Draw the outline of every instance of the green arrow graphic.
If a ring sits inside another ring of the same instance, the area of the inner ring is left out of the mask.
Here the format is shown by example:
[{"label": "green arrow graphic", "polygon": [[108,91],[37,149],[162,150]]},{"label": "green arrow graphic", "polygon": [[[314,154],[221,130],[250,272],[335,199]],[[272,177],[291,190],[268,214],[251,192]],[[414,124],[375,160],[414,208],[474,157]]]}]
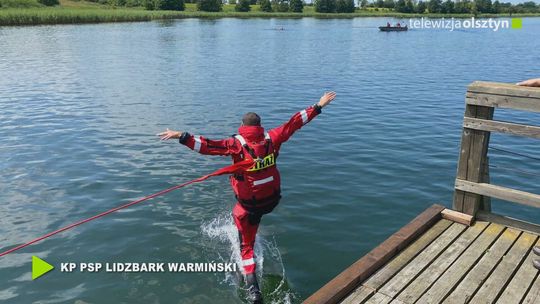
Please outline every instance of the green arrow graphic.
[{"label": "green arrow graphic", "polygon": [[45,261],[36,256],[32,256],[32,280],[36,279],[37,278],[54,269],[54,266],[53,266]]}]

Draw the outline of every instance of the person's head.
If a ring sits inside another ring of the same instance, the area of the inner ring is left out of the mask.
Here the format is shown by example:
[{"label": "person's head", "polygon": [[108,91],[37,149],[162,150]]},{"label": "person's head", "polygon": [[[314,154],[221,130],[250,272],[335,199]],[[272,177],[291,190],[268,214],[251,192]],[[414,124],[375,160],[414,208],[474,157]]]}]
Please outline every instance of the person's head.
[{"label": "person's head", "polygon": [[245,114],[242,119],[242,125],[247,126],[261,126],[261,119],[259,115],[253,112],[249,112]]}]

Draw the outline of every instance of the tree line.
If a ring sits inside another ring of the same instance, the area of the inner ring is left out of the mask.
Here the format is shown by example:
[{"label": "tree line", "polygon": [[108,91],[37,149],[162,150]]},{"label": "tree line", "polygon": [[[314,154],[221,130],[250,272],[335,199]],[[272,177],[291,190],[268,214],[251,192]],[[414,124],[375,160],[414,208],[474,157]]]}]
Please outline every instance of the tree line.
[{"label": "tree line", "polygon": [[[376,11],[387,10],[403,13],[410,13],[423,14],[427,13],[446,14],[503,14],[526,13],[540,13],[540,4],[530,1],[518,4],[488,0],[370,0],[316,0],[312,3],[307,4],[302,0],[229,0],[229,4],[235,5],[235,10],[239,12],[248,12],[252,9],[251,5],[259,5],[261,12],[287,12],[302,13],[305,5],[313,5],[315,12],[322,13],[352,13],[358,10],[372,10]],[[86,0],[111,5],[132,7],[143,6],[149,10],[172,10],[183,11],[186,3],[196,3],[197,10],[209,12],[221,12],[223,4],[221,0]],[[46,6],[58,5],[58,0],[36,0]]]},{"label": "tree line", "polygon": [[366,9],[370,8],[381,9],[392,9],[397,12],[406,13],[417,13],[421,14],[426,13],[451,14],[493,14],[532,13],[536,13],[540,12],[540,6],[534,2],[530,1],[514,5],[509,2],[501,2],[497,0],[493,2],[490,0],[463,0],[457,1],[447,0],[443,2],[442,0],[417,1],[409,0],[374,0],[372,3],[367,0],[359,0],[359,7]]},{"label": "tree line", "polygon": [[[447,14],[502,14],[525,13],[540,13],[540,5],[532,1],[529,1],[515,5],[509,2],[504,2],[488,0],[459,0],[455,1],[449,0],[372,0],[357,0],[358,9],[369,10],[377,10],[384,9],[391,10],[402,13],[413,13],[422,14],[426,13]],[[239,12],[249,12],[252,5],[258,4],[262,12],[290,12],[301,13],[306,4],[301,0],[229,0],[229,3],[235,5],[235,10]],[[146,9],[166,9],[183,10],[185,6],[183,1],[190,2],[196,2],[199,11],[217,12],[222,11],[222,0],[144,0]],[[324,13],[353,13],[357,8],[355,4],[355,0],[314,0],[313,4],[315,12]],[[114,1],[128,1],[126,0],[111,0]]]}]

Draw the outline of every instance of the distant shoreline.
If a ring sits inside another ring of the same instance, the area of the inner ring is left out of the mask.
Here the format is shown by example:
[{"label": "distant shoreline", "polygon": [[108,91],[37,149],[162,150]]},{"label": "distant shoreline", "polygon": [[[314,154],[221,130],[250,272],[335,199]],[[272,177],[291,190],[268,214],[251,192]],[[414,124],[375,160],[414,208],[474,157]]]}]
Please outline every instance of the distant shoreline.
[{"label": "distant shoreline", "polygon": [[[151,11],[140,8],[107,8],[103,7],[85,8],[63,7],[26,8],[22,9],[14,8],[0,9],[0,26],[44,25],[61,24],[81,24],[123,22],[133,22],[174,19],[198,18],[203,19],[238,18],[273,18],[292,19],[305,18],[338,19],[346,19],[364,17],[383,17],[407,19],[412,18],[453,18],[469,18],[475,16],[471,14],[407,14],[390,11],[373,11],[359,10],[354,13],[316,13],[312,10],[301,13],[286,13],[254,11],[246,12],[225,11],[219,12],[208,12],[188,10],[184,11]],[[540,13],[532,14],[480,14],[475,17],[484,18],[491,17],[495,18],[534,17],[540,17]]]}]

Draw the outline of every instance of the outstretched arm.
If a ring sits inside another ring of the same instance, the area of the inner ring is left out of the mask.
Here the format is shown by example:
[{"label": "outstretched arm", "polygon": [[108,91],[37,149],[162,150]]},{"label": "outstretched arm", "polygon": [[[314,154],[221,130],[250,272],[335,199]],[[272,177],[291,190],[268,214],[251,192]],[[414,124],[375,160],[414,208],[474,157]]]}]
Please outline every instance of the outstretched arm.
[{"label": "outstretched arm", "polygon": [[535,78],[537,79],[531,79],[517,83],[517,85],[523,86],[540,87],[540,78]]},{"label": "outstretched arm", "polygon": [[298,130],[304,125],[309,122],[319,114],[321,113],[321,109],[329,104],[333,101],[336,96],[336,92],[327,92],[320,98],[319,102],[301,111],[294,114],[289,121],[278,127],[269,131],[269,133],[275,145],[279,145],[286,141]]},{"label": "outstretched arm", "polygon": [[196,136],[192,135],[187,132],[183,132],[166,129],[166,131],[161,133],[157,134],[161,140],[178,139],[180,143],[199,153],[207,155],[228,155],[232,154],[235,147],[235,143],[233,139],[217,140],[211,140],[206,138],[202,136]]}]

